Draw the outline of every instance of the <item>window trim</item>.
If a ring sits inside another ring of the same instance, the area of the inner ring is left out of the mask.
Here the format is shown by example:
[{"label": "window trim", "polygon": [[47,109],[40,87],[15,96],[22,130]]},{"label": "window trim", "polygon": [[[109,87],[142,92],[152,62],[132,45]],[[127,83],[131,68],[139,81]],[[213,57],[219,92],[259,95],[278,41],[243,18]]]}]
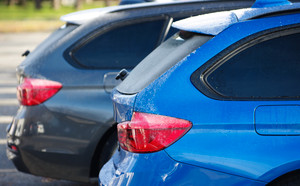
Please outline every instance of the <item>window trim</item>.
[{"label": "window trim", "polygon": [[264,97],[260,98],[242,97],[225,96],[217,92],[207,83],[206,79],[209,75],[215,69],[220,66],[232,57],[238,53],[252,46],[262,42],[268,40],[282,36],[291,34],[296,33],[300,33],[300,23],[296,23],[298,24],[289,25],[282,27],[278,27],[262,31],[254,34],[250,36],[246,37],[231,45],[222,51],[205,63],[199,68],[195,71],[194,71],[190,77],[190,80],[195,87],[206,96],[216,100],[237,101],[263,101],[261,100],[269,101],[274,100],[278,101],[287,100],[300,100],[300,95],[295,97]]},{"label": "window trim", "polygon": [[82,69],[92,70],[107,69],[112,69],[110,68],[96,68],[88,66],[85,65],[77,60],[73,55],[75,52],[95,38],[108,32],[114,29],[128,25],[141,23],[149,21],[164,20],[164,24],[160,32],[160,36],[155,46],[156,47],[160,45],[164,38],[165,32],[169,31],[168,30],[169,25],[171,24],[172,19],[173,18],[168,15],[163,14],[163,15],[154,16],[148,17],[136,18],[132,19],[120,20],[116,22],[110,23],[101,27],[94,31],[88,34],[76,42],[64,52],[64,56],[70,64],[77,68]]}]

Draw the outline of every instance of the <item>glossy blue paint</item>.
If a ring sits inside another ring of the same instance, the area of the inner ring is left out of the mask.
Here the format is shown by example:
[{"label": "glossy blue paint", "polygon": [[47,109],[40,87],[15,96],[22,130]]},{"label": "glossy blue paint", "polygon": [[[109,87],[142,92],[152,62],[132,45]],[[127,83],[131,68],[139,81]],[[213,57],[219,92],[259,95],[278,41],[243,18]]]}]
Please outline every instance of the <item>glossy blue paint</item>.
[{"label": "glossy blue paint", "polygon": [[[190,75],[206,62],[222,51],[238,41],[256,33],[269,29],[277,28],[287,25],[292,25],[300,23],[300,14],[293,15],[290,15],[246,21],[235,24],[230,27],[210,40],[188,56],[178,63],[157,79],[137,95],[135,107],[135,111],[161,114],[165,113],[167,115],[182,118],[190,120],[194,119],[188,117],[197,117],[197,116],[189,113],[193,113],[194,109],[194,105],[200,107],[205,104],[204,110],[209,109],[211,104],[219,104],[221,102],[209,99],[204,95],[199,93],[199,91],[190,83]],[[237,110],[244,108],[243,104],[248,105],[252,103],[254,108],[251,108],[252,115],[247,117],[250,118],[252,124],[253,116],[253,110],[257,107],[259,102],[228,102],[229,104],[220,108],[224,109],[220,114],[229,109],[232,109],[236,107]],[[221,118],[210,118],[208,113],[218,112],[213,109],[211,111],[207,111],[204,118],[206,123],[210,123],[215,120],[224,120]],[[232,118],[232,121],[225,121],[241,123],[239,122],[244,120],[245,116],[240,116],[240,121]],[[171,102],[174,109],[170,109],[167,103]],[[176,104],[181,104],[178,108],[174,108]],[[188,105],[189,102],[193,103],[192,106]],[[245,113],[242,109],[240,114]],[[202,105],[197,105],[197,101]],[[270,102],[260,102],[266,104]],[[183,109],[186,112],[182,112]]]},{"label": "glossy blue paint", "polygon": [[114,120],[118,122],[119,123],[121,122],[130,120],[133,112],[133,108],[135,101],[136,94],[134,95],[124,95],[120,93],[115,89],[114,88],[111,94],[111,99],[113,100],[114,114]]},{"label": "glossy blue paint", "polygon": [[[122,150],[114,154],[113,158],[106,164],[100,172],[100,177],[99,182],[104,185],[118,185],[122,186],[129,185],[142,185],[146,186],[159,185],[265,185],[266,183],[245,178],[242,177],[229,175],[224,173],[194,166],[174,161],[163,151],[147,154],[138,154],[127,152]],[[186,179],[188,178],[198,178],[196,179]]]},{"label": "glossy blue paint", "polygon": [[258,134],[265,135],[300,135],[300,106],[296,105],[265,105],[263,106],[259,106],[255,109],[254,120],[255,124],[255,128]]},{"label": "glossy blue paint", "polygon": [[[112,160],[101,170],[100,179],[105,184],[110,183],[108,179],[117,180],[111,183],[138,185],[152,183],[162,184],[161,178],[164,174],[159,170],[169,166],[172,167],[176,161],[181,168],[168,174],[172,185],[183,178],[192,184],[199,183],[205,185],[262,184],[267,183],[284,174],[300,168],[300,151],[298,147],[300,143],[300,136],[298,136],[299,110],[300,101],[224,101],[211,99],[197,90],[190,81],[191,74],[209,60],[233,44],[247,37],[270,29],[281,28],[285,26],[300,24],[300,14],[287,15],[256,19],[238,22],[231,25],[192,53],[183,59],[144,89],[136,95],[135,103],[133,107],[134,111],[150,113],[180,118],[191,121],[193,125],[192,129],[179,140],[163,151],[150,154],[138,154],[126,152],[117,152]],[[281,124],[293,124],[286,128],[282,125],[278,129],[284,135],[275,135],[273,122]],[[132,173],[130,179],[122,180],[119,175]],[[111,171],[107,179],[103,176],[106,172]],[[166,153],[172,161],[165,159]],[[273,135],[261,135],[260,132]],[[226,173],[220,177],[219,173]],[[241,177],[244,181],[238,182]],[[264,124],[268,124],[267,129]]]},{"label": "glossy blue paint", "polygon": [[252,8],[258,8],[269,7],[273,6],[288,5],[293,4],[290,1],[286,0],[255,0],[257,1],[253,4]]},{"label": "glossy blue paint", "polygon": [[[282,3],[281,0],[277,0],[275,5],[271,3],[267,4],[266,2],[257,2],[253,5],[255,8],[248,8],[236,10],[219,12],[201,15],[181,20],[173,23],[172,26],[177,29],[184,30],[197,33],[211,35],[217,35],[230,26],[236,23],[252,19],[252,18],[268,14],[275,12],[282,11],[298,9],[300,8],[300,3],[291,4],[287,1],[282,0],[287,3]],[[278,3],[283,6],[274,6]],[[265,1],[269,2],[268,0]]]}]

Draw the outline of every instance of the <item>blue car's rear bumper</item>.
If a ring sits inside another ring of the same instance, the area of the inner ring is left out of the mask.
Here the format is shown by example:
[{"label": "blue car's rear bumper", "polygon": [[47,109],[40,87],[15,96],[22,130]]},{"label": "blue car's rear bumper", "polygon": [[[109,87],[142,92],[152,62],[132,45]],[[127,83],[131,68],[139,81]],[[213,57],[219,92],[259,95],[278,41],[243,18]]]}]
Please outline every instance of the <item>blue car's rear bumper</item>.
[{"label": "blue car's rear bumper", "polygon": [[224,173],[194,166],[183,163],[177,162],[170,158],[164,150],[156,153],[144,154],[138,154],[120,150],[114,154],[113,158],[101,169],[99,176],[99,181],[100,185],[176,185],[265,185],[266,183],[261,182],[245,178]]}]

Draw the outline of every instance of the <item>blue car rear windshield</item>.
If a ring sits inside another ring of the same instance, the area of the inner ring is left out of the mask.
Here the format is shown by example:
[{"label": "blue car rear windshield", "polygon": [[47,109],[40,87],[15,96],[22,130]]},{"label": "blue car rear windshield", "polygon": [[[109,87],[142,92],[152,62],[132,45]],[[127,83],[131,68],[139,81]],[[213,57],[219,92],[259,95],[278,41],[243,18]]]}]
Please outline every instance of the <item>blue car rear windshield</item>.
[{"label": "blue car rear windshield", "polygon": [[118,91],[124,94],[134,94],[139,92],[160,76],[177,63],[189,54],[198,48],[212,38],[212,36],[202,35],[196,34],[194,33],[181,31],[181,32],[176,34],[169,39],[152,52],[133,69],[130,74],[117,88]]}]

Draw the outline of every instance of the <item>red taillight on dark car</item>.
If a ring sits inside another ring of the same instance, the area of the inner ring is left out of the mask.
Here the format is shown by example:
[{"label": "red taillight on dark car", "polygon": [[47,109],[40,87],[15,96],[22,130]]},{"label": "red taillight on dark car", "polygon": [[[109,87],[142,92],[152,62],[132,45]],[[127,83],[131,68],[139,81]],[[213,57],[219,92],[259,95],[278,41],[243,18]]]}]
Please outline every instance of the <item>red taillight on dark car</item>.
[{"label": "red taillight on dark car", "polygon": [[132,152],[139,153],[143,153],[156,152],[164,149],[172,144],[182,137],[183,135],[187,133],[192,126],[192,123],[186,120],[165,116],[143,113],[138,112],[134,112],[131,121],[125,122],[118,124],[118,137],[120,145],[123,149]]},{"label": "red taillight on dark car", "polygon": [[23,83],[18,86],[17,89],[17,95],[18,99],[22,105],[31,106],[40,104],[44,102],[50,98],[54,95],[62,88],[62,84],[58,83],[58,82],[42,79],[41,79],[24,78],[24,79]]}]

